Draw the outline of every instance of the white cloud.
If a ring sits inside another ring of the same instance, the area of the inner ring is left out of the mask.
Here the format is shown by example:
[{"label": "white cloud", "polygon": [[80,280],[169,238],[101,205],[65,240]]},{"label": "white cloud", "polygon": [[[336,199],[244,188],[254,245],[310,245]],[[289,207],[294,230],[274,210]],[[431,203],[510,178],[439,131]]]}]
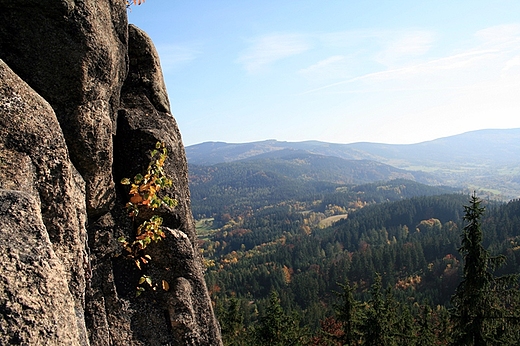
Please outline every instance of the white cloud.
[{"label": "white cloud", "polygon": [[352,63],[349,58],[343,55],[335,55],[320,61],[306,68],[300,70],[297,72],[307,78],[314,79],[325,79],[346,78],[351,75],[351,67]]},{"label": "white cloud", "polygon": [[407,57],[419,56],[425,54],[432,46],[435,40],[436,36],[434,32],[426,30],[394,30],[366,29],[364,30],[355,30],[339,32],[333,32],[318,35],[318,39],[322,42],[324,46],[334,49],[345,49],[361,51],[372,55],[371,58],[385,65],[389,65],[395,61]]},{"label": "white cloud", "polygon": [[408,62],[408,59],[421,56],[428,52],[432,46],[435,36],[431,31],[413,31],[411,32],[396,32],[392,33],[382,42],[383,50],[375,55],[375,61],[387,66],[395,65],[399,63]]},{"label": "white cloud", "polygon": [[520,55],[517,55],[513,57],[506,62],[504,67],[502,70],[502,72],[507,72],[510,70],[514,69],[518,69],[520,66]]},{"label": "white cloud", "polygon": [[346,83],[361,79],[364,72],[371,75],[383,65],[392,70],[399,69],[419,60],[429,51],[433,44],[436,35],[432,31],[410,30],[381,30],[377,29],[356,30],[318,34],[311,37],[321,44],[320,49],[331,53],[330,57],[319,61],[297,72],[301,75],[315,81],[331,81],[349,78]]},{"label": "white cloud", "polygon": [[[307,93],[322,91],[348,93],[363,91],[400,90],[457,89],[499,81],[505,73],[509,78],[511,74],[520,77],[520,25],[507,25],[488,28],[477,32],[473,35],[476,40],[466,43],[465,49],[450,53],[434,58],[427,56],[428,51],[434,44],[434,34],[427,32],[413,32],[409,34],[394,35],[396,39],[387,41],[384,49],[374,54],[373,46],[371,51],[365,52],[365,57],[375,56],[387,62],[384,67],[374,71],[362,74],[337,82],[332,83],[307,91]],[[380,32],[378,40],[382,40],[383,36],[388,37],[389,33],[384,34]],[[404,63],[394,65],[398,60]]]},{"label": "white cloud", "polygon": [[178,45],[168,44],[163,44],[156,47],[160,57],[161,65],[164,72],[172,70],[189,62],[195,59],[200,54],[200,50],[197,44]]},{"label": "white cloud", "polygon": [[319,40],[327,47],[336,48],[350,48],[358,46],[359,47],[366,47],[370,43],[379,41],[391,36],[391,32],[387,30],[371,29],[367,29],[363,30],[353,30],[334,32],[326,33],[318,35]]},{"label": "white cloud", "polygon": [[480,30],[475,33],[475,36],[485,42],[496,44],[505,42],[509,42],[514,41],[518,42],[520,38],[520,24],[506,24],[504,25],[500,25]]},{"label": "white cloud", "polygon": [[311,46],[306,38],[302,35],[290,34],[272,34],[257,38],[251,41],[251,46],[242,53],[237,60],[237,62],[243,65],[248,72],[255,72],[260,70],[268,65],[285,58],[302,53],[310,49]]},{"label": "white cloud", "polygon": [[429,77],[430,78],[439,79],[453,73],[464,73],[467,71],[474,71],[479,68],[492,61],[498,51],[489,49],[487,50],[470,51],[445,57],[409,65],[399,68],[386,70],[359,77],[366,80],[370,79],[379,81],[386,80],[399,80],[423,78]]}]

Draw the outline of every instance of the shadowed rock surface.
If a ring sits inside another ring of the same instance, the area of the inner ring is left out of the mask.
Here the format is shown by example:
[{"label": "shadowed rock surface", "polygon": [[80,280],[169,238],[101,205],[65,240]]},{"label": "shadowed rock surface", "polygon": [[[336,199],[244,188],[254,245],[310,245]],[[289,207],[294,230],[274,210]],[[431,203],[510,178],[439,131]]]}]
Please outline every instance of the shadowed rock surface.
[{"label": "shadowed rock surface", "polygon": [[66,144],[51,106],[17,76],[0,59],[0,237],[1,263],[0,298],[1,324],[0,331],[2,344],[18,343],[35,344],[55,344],[64,340],[75,340],[69,344],[85,344],[87,340],[84,319],[85,265],[88,261],[85,250],[86,238],[85,223],[86,219],[84,183],[69,160]]},{"label": "shadowed rock surface", "polygon": [[0,308],[2,312],[0,316],[0,344],[5,345],[55,345],[59,344],[76,345],[82,344],[76,320],[73,299],[67,287],[66,272],[61,262],[56,256],[41,217],[39,201],[32,195],[20,191],[0,190],[0,293]]},{"label": "shadowed rock surface", "polygon": [[[178,127],[172,115],[156,50],[147,35],[136,27],[127,25],[125,2],[120,0],[100,1],[10,1],[0,0],[0,104],[0,203],[2,207],[0,235],[2,263],[0,286],[0,342],[5,343],[64,345],[221,345],[220,331],[212,309],[195,240],[196,236],[190,204],[185,153]],[[133,237],[137,220],[131,221],[124,207],[128,199],[128,190],[119,184],[120,179],[142,173],[149,163],[149,153],[157,141],[165,143],[169,153],[164,172],[173,180],[174,188],[169,193],[180,202],[175,209],[162,208],[158,211],[164,220],[166,239],[146,249],[153,260],[141,270],[124,257],[118,236]],[[136,283],[141,275],[151,275],[157,287],[135,298]],[[168,290],[161,289],[162,280],[169,284]]]}]

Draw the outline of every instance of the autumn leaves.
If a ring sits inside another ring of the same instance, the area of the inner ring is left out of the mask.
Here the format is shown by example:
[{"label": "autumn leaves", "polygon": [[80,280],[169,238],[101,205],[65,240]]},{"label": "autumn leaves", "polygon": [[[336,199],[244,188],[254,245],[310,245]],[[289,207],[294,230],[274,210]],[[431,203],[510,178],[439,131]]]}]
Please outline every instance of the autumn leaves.
[{"label": "autumn leaves", "polygon": [[[130,198],[126,206],[130,218],[135,223],[137,217],[145,211],[153,214],[149,220],[144,221],[137,226],[135,238],[132,242],[121,236],[118,240],[127,253],[127,257],[133,260],[138,268],[141,270],[143,265],[148,264],[152,258],[143,251],[153,242],[157,242],[166,237],[162,228],[163,218],[153,211],[163,206],[171,208],[177,206],[177,200],[173,199],[167,195],[159,193],[161,190],[172,187],[172,180],[165,175],[164,168],[165,161],[167,158],[167,150],[164,143],[157,142],[154,149],[150,152],[151,160],[144,175],[140,174],[135,175],[133,179],[125,178],[121,179],[121,184],[130,186],[129,194]],[[138,297],[143,291],[144,293],[146,284],[155,290],[155,287],[150,276],[143,275],[139,280],[136,293]],[[162,280],[162,288],[167,291],[170,285],[164,280]]]}]

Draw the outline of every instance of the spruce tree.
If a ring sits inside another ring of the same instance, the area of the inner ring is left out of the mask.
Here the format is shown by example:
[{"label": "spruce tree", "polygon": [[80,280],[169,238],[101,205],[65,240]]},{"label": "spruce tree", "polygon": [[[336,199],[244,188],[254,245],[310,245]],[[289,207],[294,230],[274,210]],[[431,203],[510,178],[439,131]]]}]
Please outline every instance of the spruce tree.
[{"label": "spruce tree", "polygon": [[396,304],[391,291],[387,291],[386,300],[382,290],[382,281],[381,277],[377,272],[375,281],[371,287],[371,298],[368,303],[369,307],[366,313],[366,318],[362,327],[364,339],[364,345],[398,346],[395,337],[396,331],[395,329],[397,322]]},{"label": "spruce tree", "polygon": [[361,334],[360,328],[363,320],[363,315],[361,303],[354,298],[355,287],[351,286],[348,279],[345,284],[340,284],[342,292],[337,293],[341,300],[341,303],[335,306],[337,319],[341,323],[343,334],[339,338],[342,345],[350,346],[359,345]]},{"label": "spruce tree", "polygon": [[305,336],[305,332],[299,328],[298,321],[295,316],[292,316],[285,313],[280,303],[278,294],[273,290],[270,294],[267,308],[264,315],[260,317],[259,324],[255,330],[254,334],[255,334],[256,345],[275,346],[299,346],[304,344],[303,340]]},{"label": "spruce tree", "polygon": [[506,321],[511,314],[503,300],[504,296],[509,294],[508,287],[517,280],[516,276],[495,277],[493,273],[494,269],[502,265],[505,261],[505,256],[492,256],[482,245],[483,236],[481,226],[481,219],[485,210],[480,199],[473,193],[469,205],[464,207],[465,212],[464,219],[466,223],[462,235],[462,242],[459,251],[464,260],[463,278],[452,298],[454,308],[452,312],[453,328],[453,345],[469,345],[473,346],[496,345],[503,345],[505,339],[501,334],[506,328]]},{"label": "spruce tree", "polygon": [[390,301],[392,300],[395,302],[397,315],[398,313],[397,323],[394,327],[395,338],[398,345],[416,345],[417,337],[417,327],[416,322],[407,304],[398,303],[393,296]]},{"label": "spruce tree", "polygon": [[220,319],[221,325],[222,338],[225,346],[235,346],[244,345],[243,338],[245,331],[242,312],[240,308],[240,301],[236,297],[232,297],[227,303],[227,309],[223,310],[221,321]]},{"label": "spruce tree", "polygon": [[435,337],[433,324],[432,317],[432,311],[430,305],[425,305],[421,307],[420,315],[417,321],[418,323],[418,333],[417,337],[416,346],[430,346],[435,344]]}]

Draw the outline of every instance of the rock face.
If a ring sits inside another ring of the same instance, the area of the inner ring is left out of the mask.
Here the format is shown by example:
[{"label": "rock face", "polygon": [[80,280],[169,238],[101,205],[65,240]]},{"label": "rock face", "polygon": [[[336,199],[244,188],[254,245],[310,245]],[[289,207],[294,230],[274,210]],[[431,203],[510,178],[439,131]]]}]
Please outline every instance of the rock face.
[{"label": "rock face", "polygon": [[[56,0],[44,2],[34,0],[0,1],[0,124],[0,343],[64,345],[221,345],[220,333],[205,284],[190,205],[185,154],[179,130],[172,116],[156,50],[147,35],[136,27],[127,25],[125,2],[121,0]],[[173,180],[174,189],[168,193],[179,202],[175,209],[163,208],[157,211],[164,219],[166,239],[146,249],[153,261],[141,270],[125,257],[117,237],[134,237],[137,220],[131,221],[124,207],[129,198],[127,189],[118,183],[122,177],[131,177],[145,170],[150,159],[149,153],[157,141],[164,142],[169,153],[164,172]],[[137,281],[143,274],[154,278],[155,288],[135,297]],[[157,284],[165,280],[166,290]]]},{"label": "rock face", "polygon": [[111,137],[114,133],[115,116],[119,103],[119,91],[126,75],[126,63],[127,21],[124,1],[119,0],[103,1],[89,0],[85,1],[57,0],[43,2],[35,0],[8,1],[1,0],[0,48],[1,57],[15,72],[52,105],[61,126],[70,150],[71,159],[87,183],[87,205],[90,217],[107,210],[113,201],[113,180],[111,176],[112,150]]},{"label": "rock face", "polygon": [[0,339],[2,344],[59,344],[62,340],[71,344],[86,344],[87,340],[84,319],[85,264],[86,220],[84,184],[68,158],[67,148],[55,115],[50,105],[17,76],[0,59],[0,262]]},{"label": "rock face", "polygon": [[[19,191],[0,190],[0,292],[2,292],[0,303],[2,314],[0,318],[0,343],[4,345],[24,344],[28,345],[59,344],[78,345],[82,344],[78,329],[72,296],[67,288],[66,271],[54,252],[41,216],[39,202],[33,195]],[[29,253],[26,248],[32,249]]]}]

